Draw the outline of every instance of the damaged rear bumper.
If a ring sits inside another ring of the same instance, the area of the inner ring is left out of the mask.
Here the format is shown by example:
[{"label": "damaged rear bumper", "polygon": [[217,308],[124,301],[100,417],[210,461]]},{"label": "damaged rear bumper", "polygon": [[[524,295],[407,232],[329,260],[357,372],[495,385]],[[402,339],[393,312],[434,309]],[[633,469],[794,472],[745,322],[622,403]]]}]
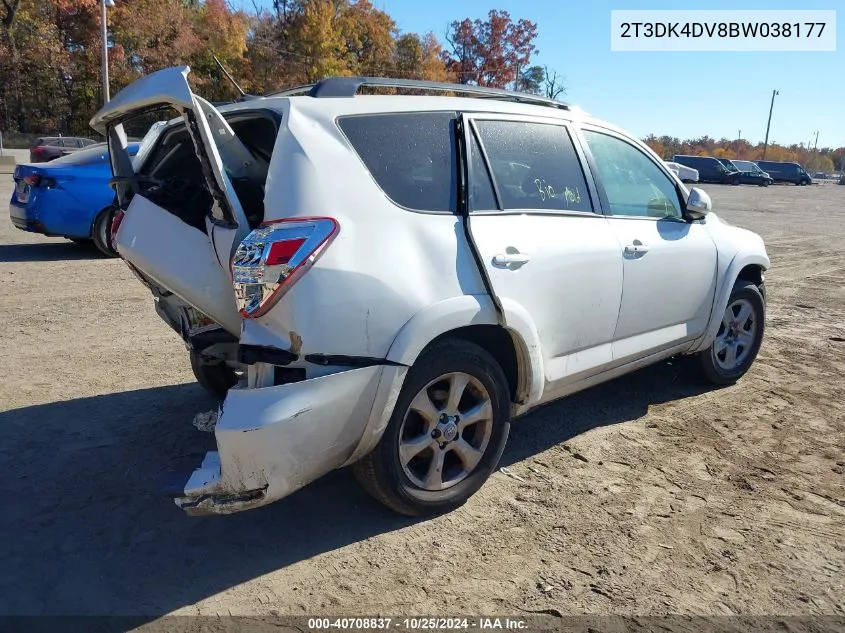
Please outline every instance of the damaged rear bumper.
[{"label": "damaged rear bumper", "polygon": [[215,435],[218,450],[206,454],[200,466],[168,492],[178,506],[191,515],[230,514],[265,505],[288,495],[328,472],[353,461],[371,449],[385,427],[407,368],[402,366],[379,365],[354,369],[294,383],[260,388],[235,388],[230,390],[218,413]]}]

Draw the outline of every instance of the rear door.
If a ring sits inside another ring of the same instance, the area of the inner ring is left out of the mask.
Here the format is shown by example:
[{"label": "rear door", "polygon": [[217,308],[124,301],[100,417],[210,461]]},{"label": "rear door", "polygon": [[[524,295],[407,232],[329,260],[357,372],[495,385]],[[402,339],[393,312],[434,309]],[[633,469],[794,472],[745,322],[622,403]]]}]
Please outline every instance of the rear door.
[{"label": "rear door", "polygon": [[[240,334],[241,320],[236,306],[229,265],[234,248],[250,231],[244,211],[233,188],[231,177],[248,176],[255,167],[253,156],[239,140],[221,114],[205,100],[193,94],[187,80],[188,66],[165,69],[144,77],[124,89],[96,114],[90,125],[108,137],[118,200],[125,213],[115,240],[117,249],[124,258],[162,286],[198,309],[236,336]],[[123,122],[163,108],[172,108],[180,115],[191,138],[201,167],[202,179],[210,195],[209,212],[203,224],[191,226],[166,209],[144,196],[135,168],[129,150]]]},{"label": "rear door", "polygon": [[622,297],[622,265],[617,241],[595,202],[595,192],[586,176],[568,125],[563,121],[464,114],[463,125],[468,154],[468,201],[472,234],[497,299],[501,302],[506,322],[510,313],[527,313],[538,330],[545,375],[544,400],[569,383],[596,372],[612,361],[611,344]]}]

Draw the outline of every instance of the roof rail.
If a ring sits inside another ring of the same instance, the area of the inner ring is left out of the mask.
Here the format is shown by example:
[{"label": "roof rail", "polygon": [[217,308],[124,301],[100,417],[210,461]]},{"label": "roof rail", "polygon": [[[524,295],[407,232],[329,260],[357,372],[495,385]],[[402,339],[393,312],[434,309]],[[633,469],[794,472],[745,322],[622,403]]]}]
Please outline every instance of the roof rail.
[{"label": "roof rail", "polygon": [[569,110],[573,107],[566,103],[533,94],[465,84],[419,80],[372,77],[329,77],[315,83],[272,93],[267,96],[287,96],[306,95],[317,98],[354,97],[362,86],[370,86],[411,89],[440,92],[451,92],[478,97],[532,104]]}]

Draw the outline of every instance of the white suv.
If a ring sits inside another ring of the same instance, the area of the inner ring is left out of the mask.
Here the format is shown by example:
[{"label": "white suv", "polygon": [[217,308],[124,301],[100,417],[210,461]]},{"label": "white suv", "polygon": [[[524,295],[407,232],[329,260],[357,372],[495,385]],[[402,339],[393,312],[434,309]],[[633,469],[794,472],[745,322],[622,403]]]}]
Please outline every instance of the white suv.
[{"label": "white suv", "polygon": [[[732,383],[749,370],[764,333],[764,272],[770,264],[761,238],[717,219],[705,192],[685,187],[645,144],[571,106],[531,95],[466,86],[380,79],[330,78],[309,87],[217,107],[192,93],[183,67],[158,71],[126,87],[93,118],[92,126],[109,137],[119,206],[112,237],[121,256],[152,291],[159,313],[186,341],[199,382],[222,397],[215,429],[217,449],[170,491],[177,505],[192,514],[232,513],[278,500],[330,471],[350,464],[364,487],[387,506],[406,514],[441,513],[465,502],[495,469],[505,446],[511,419],[545,403],[674,355],[689,355],[705,377],[715,383]],[[134,161],[126,155],[125,121],[166,106],[182,115],[150,133]],[[424,91],[435,95],[358,94],[371,87]]]}]

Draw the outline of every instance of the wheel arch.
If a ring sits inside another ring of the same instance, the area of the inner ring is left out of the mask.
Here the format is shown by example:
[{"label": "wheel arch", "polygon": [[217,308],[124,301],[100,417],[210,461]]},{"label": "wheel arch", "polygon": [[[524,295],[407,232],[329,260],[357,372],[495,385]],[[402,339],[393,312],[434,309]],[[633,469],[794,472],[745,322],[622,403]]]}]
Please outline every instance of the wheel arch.
[{"label": "wheel arch", "polygon": [[90,232],[90,237],[93,238],[95,228],[97,221],[104,213],[108,213],[114,206],[111,202],[105,206],[99,209],[93,216],[90,222],[89,228]]},{"label": "wheel arch", "polygon": [[721,319],[716,315],[722,315],[727,307],[729,297],[737,280],[743,280],[752,282],[760,288],[765,300],[764,281],[764,275],[771,263],[766,253],[755,250],[740,251],[733,259],[717,284],[713,307],[705,334],[692,345],[689,351],[691,353],[697,352],[707,348],[713,341],[717,333]]},{"label": "wheel arch", "polygon": [[749,281],[755,284],[761,291],[765,299],[764,280],[764,275],[766,267],[759,263],[748,263],[738,273],[735,280],[731,285],[731,289],[736,282],[736,281],[741,280]]},{"label": "wheel arch", "polygon": [[[90,227],[90,238],[98,249],[104,254],[110,257],[118,257],[119,255],[111,239],[111,223],[107,218],[116,208],[113,203],[109,203],[94,214]],[[105,242],[102,247],[99,244],[99,237],[97,234],[97,225],[101,218],[106,218],[105,233]],[[104,246],[107,250],[103,250]]]},{"label": "wheel arch", "polygon": [[508,379],[511,401],[517,405],[526,405],[538,402],[542,395],[542,384],[543,371],[537,329],[527,312],[523,307],[505,298],[502,303],[506,322],[505,327],[499,324],[492,300],[486,295],[464,295],[439,302],[425,308],[413,316],[399,331],[387,354],[387,360],[411,367],[421,353],[433,343],[448,337],[455,337],[475,343],[490,353],[500,364]]}]

